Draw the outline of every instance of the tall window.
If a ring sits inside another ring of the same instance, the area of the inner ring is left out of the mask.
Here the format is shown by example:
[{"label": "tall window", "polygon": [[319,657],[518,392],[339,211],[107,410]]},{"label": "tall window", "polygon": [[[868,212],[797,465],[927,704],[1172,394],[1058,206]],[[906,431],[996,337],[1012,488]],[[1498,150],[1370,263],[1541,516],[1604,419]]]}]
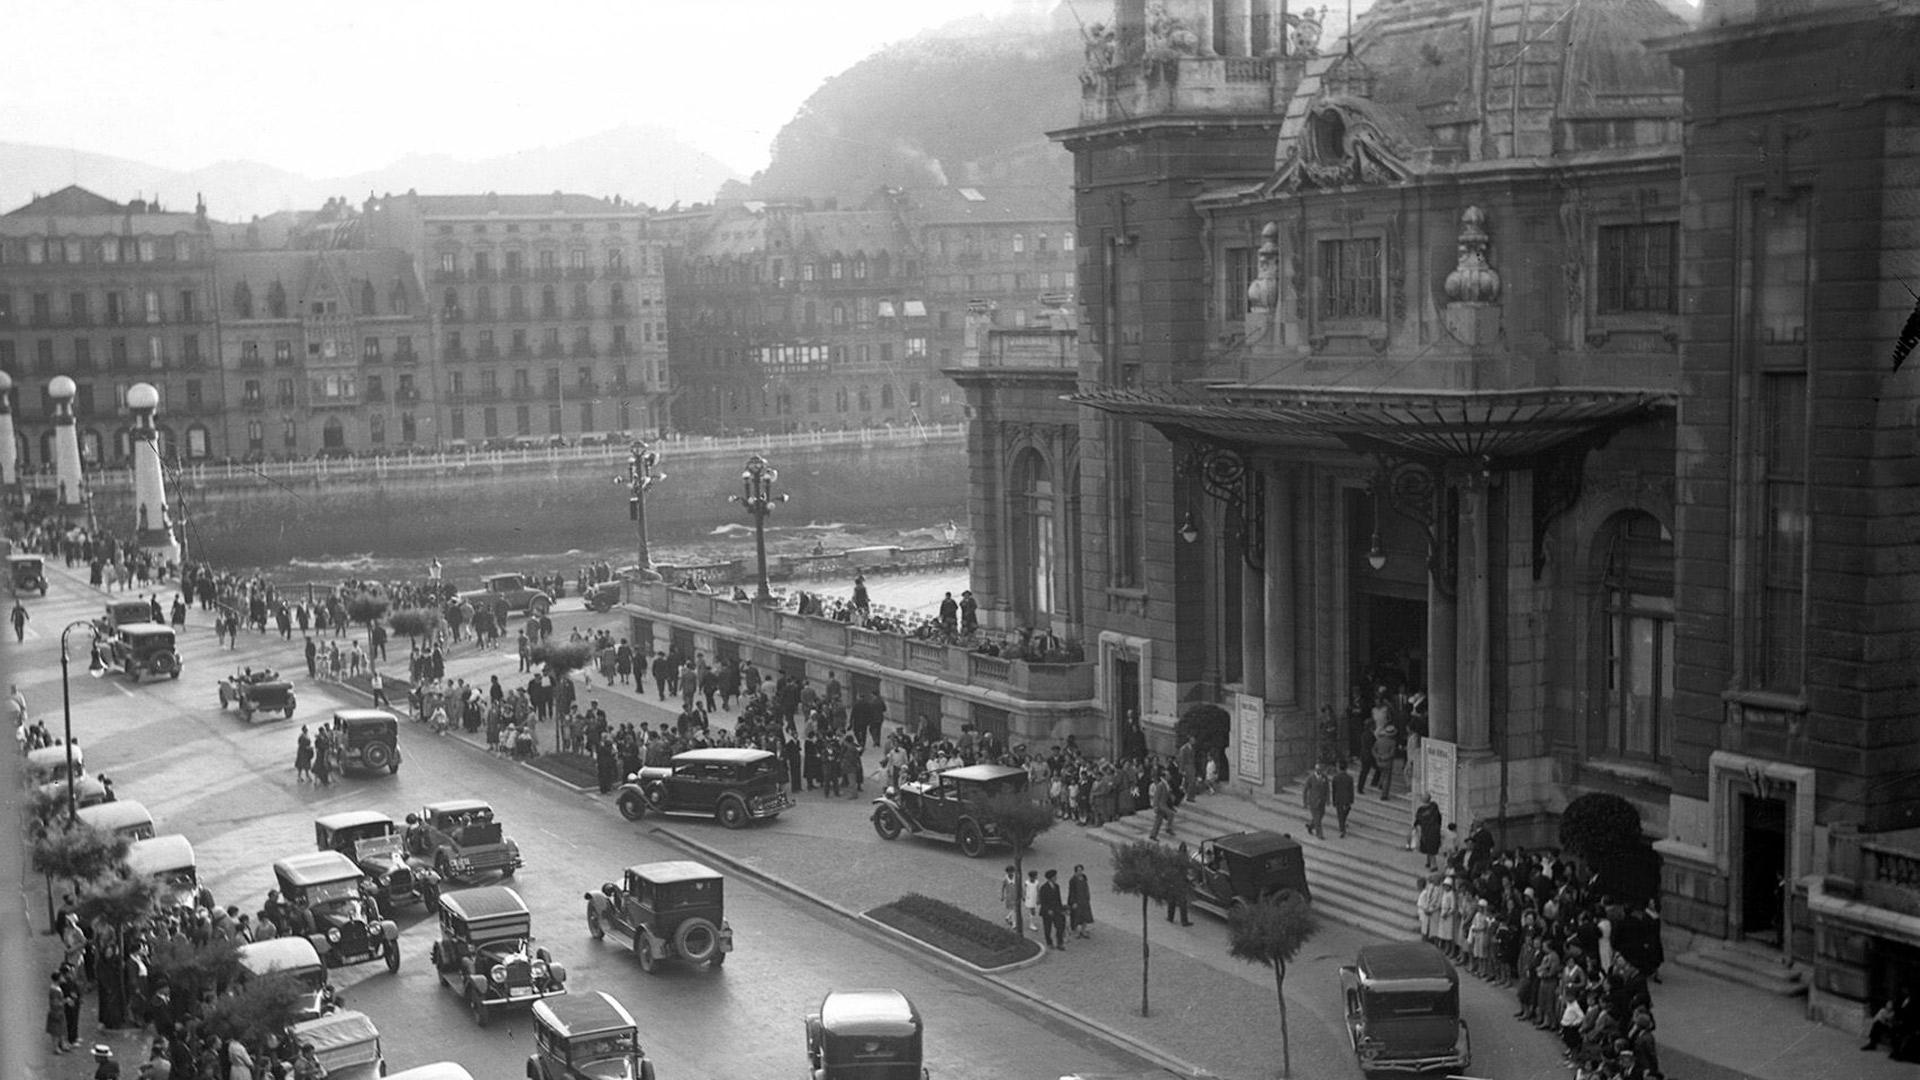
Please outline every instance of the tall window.
[{"label": "tall window", "polygon": [[1016,616],[1023,620],[1042,620],[1053,610],[1054,544],[1054,490],[1049,465],[1038,451],[1029,448],[1019,453],[1010,472],[1011,490],[1009,549],[1014,564],[1012,597]]},{"label": "tall window", "polygon": [[1605,640],[1604,647],[1605,716],[1597,740],[1609,754],[1656,759],[1671,752],[1674,654],[1673,549],[1671,534],[1651,515],[1636,512],[1617,516],[1611,524],[1604,575]]},{"label": "tall window", "polygon": [[1671,313],[1677,310],[1675,281],[1677,264],[1676,225],[1671,222],[1640,225],[1607,226],[1599,229],[1599,295],[1596,308],[1600,314]]},{"label": "tall window", "polygon": [[1323,318],[1337,320],[1360,319],[1379,319],[1382,315],[1382,283],[1381,240],[1377,238],[1321,241],[1319,245],[1320,261],[1320,313]]},{"label": "tall window", "polygon": [[1811,523],[1808,492],[1810,441],[1806,329],[1809,312],[1809,198],[1802,196],[1785,202],[1756,193],[1750,211],[1748,353],[1758,370],[1757,397],[1750,419],[1756,485],[1754,516],[1747,535],[1756,543],[1749,582],[1751,622],[1748,636],[1751,685],[1755,688],[1797,694],[1804,686],[1806,641],[1806,604]]},{"label": "tall window", "polygon": [[1111,468],[1108,484],[1108,506],[1110,546],[1109,583],[1115,587],[1134,588],[1142,584],[1144,576],[1144,525],[1145,501],[1143,487],[1142,434],[1135,424],[1124,419],[1109,419],[1106,424],[1107,455]]}]

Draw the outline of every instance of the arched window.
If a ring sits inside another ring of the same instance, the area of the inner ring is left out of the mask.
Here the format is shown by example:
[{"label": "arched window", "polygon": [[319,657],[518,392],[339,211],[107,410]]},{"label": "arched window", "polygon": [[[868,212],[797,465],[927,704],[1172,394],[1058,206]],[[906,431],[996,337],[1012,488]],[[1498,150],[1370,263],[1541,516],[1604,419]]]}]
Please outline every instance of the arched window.
[{"label": "arched window", "polygon": [[1048,463],[1038,451],[1029,447],[1016,455],[1008,475],[1011,510],[1007,548],[1012,562],[1012,601],[1017,618],[1036,622],[1053,612],[1054,574],[1054,488]]},{"label": "arched window", "polygon": [[1014,233],[1012,236],[1012,252],[1015,254],[1021,254],[1025,252],[1025,236],[1021,233]]},{"label": "arched window", "polygon": [[839,303],[835,303],[831,310],[832,325],[836,327],[845,327],[847,320],[847,312],[844,304]]},{"label": "arched window", "polygon": [[525,318],[527,314],[523,286],[515,284],[510,286],[508,300],[510,318]]},{"label": "arched window", "polygon": [[210,456],[210,432],[206,426],[197,422],[187,428],[186,435],[185,454],[189,460],[201,460]]},{"label": "arched window", "polygon": [[1611,519],[1604,530],[1600,638],[1595,651],[1602,714],[1590,740],[1594,748],[1611,755],[1659,760],[1671,754],[1674,662],[1674,625],[1673,546],[1671,534],[1654,516],[1642,512],[1626,512]]},{"label": "arched window", "polygon": [[550,317],[558,315],[559,311],[557,300],[557,291],[553,285],[542,286],[541,297],[541,315]]},{"label": "arched window", "polygon": [[578,283],[573,286],[572,295],[572,312],[575,317],[584,316],[589,310],[589,297],[588,286],[583,283]]},{"label": "arched window", "polygon": [[91,428],[82,428],[79,432],[78,442],[83,463],[96,467],[101,464],[102,438],[98,430]]},{"label": "arched window", "polygon": [[250,319],[253,315],[253,299],[251,291],[247,283],[243,281],[236,286],[234,293],[234,305],[237,318]]},{"label": "arched window", "polygon": [[389,298],[389,305],[391,313],[403,315],[409,313],[409,307],[406,290],[402,284],[396,282],[391,290]]}]

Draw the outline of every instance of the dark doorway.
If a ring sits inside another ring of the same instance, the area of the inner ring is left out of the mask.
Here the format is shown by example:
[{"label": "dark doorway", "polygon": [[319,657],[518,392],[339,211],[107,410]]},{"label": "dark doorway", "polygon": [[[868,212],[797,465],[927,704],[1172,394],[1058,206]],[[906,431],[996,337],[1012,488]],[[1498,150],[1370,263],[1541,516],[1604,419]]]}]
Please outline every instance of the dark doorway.
[{"label": "dark doorway", "polygon": [[1353,657],[1358,668],[1356,677],[1366,683],[1384,685],[1409,692],[1426,689],[1425,654],[1427,609],[1425,601],[1375,593],[1362,594],[1363,619],[1356,626]]},{"label": "dark doorway", "polygon": [[849,672],[849,681],[848,690],[853,700],[858,700],[862,694],[869,694],[877,700],[881,698],[881,684],[879,678],[875,676],[856,672]]},{"label": "dark doorway", "polygon": [[1783,800],[1741,795],[1741,875],[1742,893],[1741,912],[1743,936],[1777,945],[1781,943],[1782,888],[1786,865],[1787,837],[1787,807]]},{"label": "dark doorway", "polygon": [[670,654],[681,662],[692,659],[695,654],[695,636],[691,630],[680,628],[673,628],[670,632]]},{"label": "dark doorway", "polygon": [[905,688],[905,720],[908,730],[928,738],[942,738],[941,717],[942,704],[940,694],[910,686]]},{"label": "dark doorway", "polygon": [[1112,713],[1111,719],[1116,734],[1113,744],[1117,748],[1124,744],[1118,734],[1124,731],[1127,717],[1138,717],[1140,708],[1140,665],[1137,656],[1117,653],[1113,656],[1110,678]]}]

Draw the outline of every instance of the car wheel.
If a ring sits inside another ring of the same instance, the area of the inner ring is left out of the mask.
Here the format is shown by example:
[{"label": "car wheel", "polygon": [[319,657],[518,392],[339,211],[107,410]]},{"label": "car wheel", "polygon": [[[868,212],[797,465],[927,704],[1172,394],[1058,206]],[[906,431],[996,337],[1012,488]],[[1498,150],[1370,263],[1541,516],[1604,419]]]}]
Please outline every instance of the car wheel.
[{"label": "car wheel", "polygon": [[239,715],[244,722],[251,722],[253,715],[253,709],[248,706],[243,700],[239,709]]},{"label": "car wheel", "polygon": [[469,989],[467,996],[468,1006],[477,1026],[483,1028],[487,1027],[489,1019],[487,1007],[481,995],[477,990]]},{"label": "car wheel", "polygon": [[618,808],[624,818],[629,821],[638,821],[642,819],[646,811],[646,802],[638,793],[629,791],[622,794],[617,801]]},{"label": "car wheel", "polygon": [[983,855],[986,849],[985,837],[979,825],[971,820],[963,820],[956,831],[956,840],[961,851],[967,858],[977,858]]},{"label": "car wheel", "polygon": [[688,962],[697,964],[707,962],[720,952],[720,941],[718,931],[713,923],[703,918],[689,918],[677,928],[674,937],[674,950]]},{"label": "car wheel", "polygon": [[430,951],[430,962],[435,969],[436,979],[441,986],[445,987],[449,985],[446,971],[443,965],[439,943],[435,941]]},{"label": "car wheel", "polygon": [[391,747],[383,743],[374,742],[367,745],[363,751],[363,763],[369,768],[375,770],[386,768],[394,764]]},{"label": "car wheel", "polygon": [[176,680],[180,679],[181,671],[177,665],[170,675],[170,678]]},{"label": "car wheel", "polygon": [[389,775],[396,775],[400,767],[400,762],[397,758],[388,767]]},{"label": "car wheel", "polygon": [[635,950],[638,956],[641,969],[646,973],[651,974],[656,972],[658,964],[652,953],[649,942],[645,939],[644,935],[637,934],[635,938]]},{"label": "car wheel", "polygon": [[606,934],[598,913],[590,904],[588,909],[586,918],[588,933],[593,940],[602,940]]},{"label": "car wheel", "polygon": [[401,959],[398,941],[388,942],[385,955],[386,964],[390,973],[397,973]]},{"label": "car wheel", "polygon": [[882,806],[876,810],[872,820],[876,833],[884,840],[896,840],[905,827],[896,810],[890,807]]},{"label": "car wheel", "polygon": [[738,798],[730,797],[722,801],[717,812],[717,820],[728,829],[740,829],[747,825],[750,820],[745,806]]}]

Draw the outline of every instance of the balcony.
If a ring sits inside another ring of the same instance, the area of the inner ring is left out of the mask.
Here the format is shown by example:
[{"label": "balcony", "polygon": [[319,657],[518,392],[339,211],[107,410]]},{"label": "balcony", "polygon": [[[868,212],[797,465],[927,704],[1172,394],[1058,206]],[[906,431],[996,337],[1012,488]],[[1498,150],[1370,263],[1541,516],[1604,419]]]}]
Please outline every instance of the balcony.
[{"label": "balcony", "polygon": [[266,406],[265,398],[258,396],[244,396],[240,403],[240,407],[244,412],[255,413],[264,411]]},{"label": "balcony", "polygon": [[370,365],[378,365],[384,362],[384,357],[382,353],[378,351],[369,352],[363,351],[361,358],[363,364]]},{"label": "balcony", "polygon": [[533,359],[531,348],[525,344],[516,344],[509,347],[506,354],[510,359],[519,360],[529,360]]},{"label": "balcony", "polygon": [[466,321],[463,309],[456,307],[451,308],[443,308],[441,314],[442,321],[450,323],[458,323]]},{"label": "balcony", "polygon": [[517,385],[512,388],[512,399],[518,401],[529,401],[536,400],[539,395],[532,385]]},{"label": "balcony", "polygon": [[370,389],[364,392],[364,401],[370,403],[383,403],[388,399],[384,389]]},{"label": "balcony", "polygon": [[608,314],[609,318],[618,319],[624,319],[632,317],[633,309],[624,304],[614,304],[609,307]]},{"label": "balcony", "polygon": [[961,367],[1019,368],[1074,371],[1078,369],[1077,332],[1071,329],[1029,328],[1025,329],[991,329],[978,351],[966,350],[961,353]]},{"label": "balcony", "polygon": [[558,342],[544,342],[540,347],[538,355],[542,359],[558,359],[565,357],[565,349]]},{"label": "balcony", "polygon": [[209,366],[208,360],[203,353],[183,357],[181,363],[182,370],[191,371],[205,370]]},{"label": "balcony", "polygon": [[224,408],[221,402],[202,399],[203,400],[188,400],[184,406],[184,412],[189,415],[198,416],[211,416],[220,414]]},{"label": "balcony", "polygon": [[283,408],[291,408],[295,406],[297,402],[296,395],[291,393],[285,393],[277,395],[276,402],[278,407]]},{"label": "balcony", "polygon": [[525,281],[529,279],[529,273],[526,268],[517,266],[509,266],[501,272],[501,279],[507,281]]},{"label": "balcony", "polygon": [[624,357],[635,355],[635,351],[630,343],[625,341],[616,341],[607,348],[607,356]]},{"label": "balcony", "polygon": [[543,305],[540,310],[540,317],[543,319],[558,319],[561,314],[560,308],[556,305]]},{"label": "balcony", "polygon": [[465,361],[469,355],[464,347],[450,346],[442,348],[442,356],[444,361],[453,362]]},{"label": "balcony", "polygon": [[457,283],[463,280],[463,275],[459,270],[441,268],[434,271],[433,282],[437,284],[446,284]]},{"label": "balcony", "polygon": [[634,276],[633,270],[629,267],[623,265],[605,268],[601,276],[607,280],[616,280],[620,281],[631,280]]},{"label": "balcony", "polygon": [[534,275],[536,281],[557,281],[564,280],[565,275],[562,267],[555,266],[542,266],[537,268]]},{"label": "balcony", "polygon": [[586,397],[596,396],[600,390],[599,384],[591,379],[577,383],[574,389],[575,396]]},{"label": "balcony", "polygon": [[275,367],[289,367],[294,365],[294,358],[291,351],[284,354],[276,354],[273,361]]},{"label": "balcony", "polygon": [[590,359],[597,358],[600,350],[589,344],[582,344],[576,343],[569,351],[570,357],[578,359]]},{"label": "balcony", "polygon": [[574,304],[569,309],[569,317],[575,319],[589,319],[593,317],[593,310],[591,305],[581,304]]},{"label": "balcony", "polygon": [[395,402],[402,404],[417,404],[420,400],[420,391],[416,388],[403,387],[395,391]]},{"label": "balcony", "polygon": [[589,281],[595,277],[595,271],[590,267],[570,267],[566,272],[566,279],[572,281]]},{"label": "balcony", "polygon": [[518,305],[509,308],[506,318],[515,321],[528,321],[531,317],[531,310],[524,305]]},{"label": "balcony", "polygon": [[356,407],[362,403],[361,395],[336,395],[331,397],[325,396],[315,397],[309,400],[309,407],[316,410],[338,408],[349,408]]},{"label": "balcony", "polygon": [[490,267],[476,267],[468,274],[468,278],[475,282],[491,282],[498,279],[498,271]]},{"label": "balcony", "polygon": [[263,359],[257,355],[243,355],[237,362],[237,367],[242,370],[263,370],[265,366]]},{"label": "balcony", "polygon": [[484,344],[476,348],[475,355],[478,360],[485,361],[498,360],[502,354],[496,345]]},{"label": "balcony", "polygon": [[398,365],[413,365],[419,363],[419,353],[411,349],[404,349],[393,353],[392,362]]}]

